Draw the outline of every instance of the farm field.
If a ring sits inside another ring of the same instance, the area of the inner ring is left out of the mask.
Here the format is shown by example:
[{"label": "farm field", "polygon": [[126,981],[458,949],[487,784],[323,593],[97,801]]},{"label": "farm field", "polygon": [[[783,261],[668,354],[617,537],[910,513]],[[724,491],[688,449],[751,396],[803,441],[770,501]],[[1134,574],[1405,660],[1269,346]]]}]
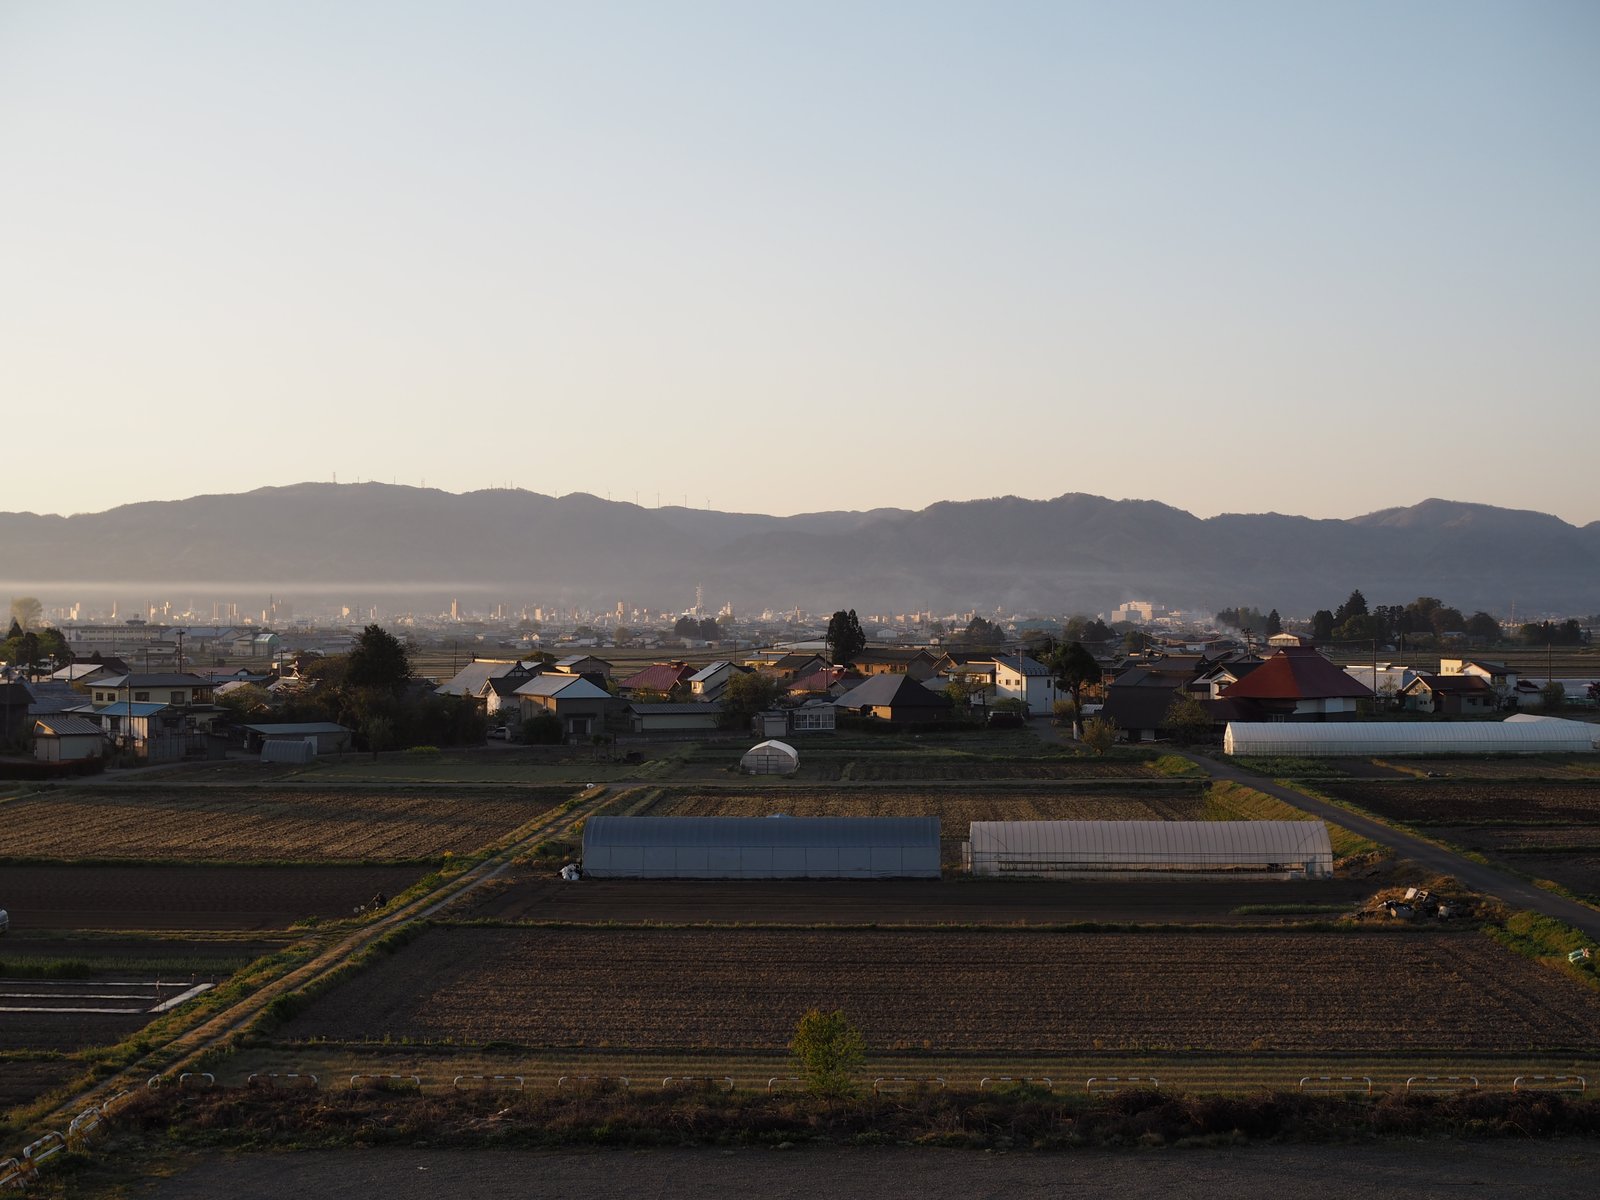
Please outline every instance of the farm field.
[{"label": "farm field", "polygon": [[4,868],[4,898],[15,932],[40,929],[259,930],[282,928],[308,917],[343,918],[378,893],[393,897],[418,880],[424,869],[416,866],[208,866],[164,865],[95,866],[26,864]]},{"label": "farm field", "polygon": [[1084,883],[1021,879],[834,881],[733,881],[587,880],[577,886],[553,879],[549,871],[524,870],[453,915],[458,917],[569,922],[649,922],[695,924],[1049,924],[1097,922],[1261,924],[1296,919],[1292,916],[1233,912],[1236,908],[1264,905],[1347,905],[1354,910],[1373,888],[1362,881],[1176,881]]},{"label": "farm field", "polygon": [[1381,760],[1382,764],[1416,777],[1440,777],[1450,779],[1534,779],[1600,781],[1600,763],[1594,755],[1528,755],[1475,758],[1463,756],[1412,759],[1396,758]]},{"label": "farm field", "polygon": [[0,1112],[26,1103],[84,1072],[83,1065],[73,1060],[57,1057],[39,1058],[8,1058],[0,1061]]},{"label": "farm field", "polygon": [[108,861],[412,861],[471,852],[509,833],[572,793],[572,789],[416,790],[178,787],[101,785],[20,797],[0,804],[0,858]]},{"label": "farm field", "polygon": [[1513,782],[1428,780],[1402,783],[1343,782],[1322,784],[1321,789],[1336,798],[1358,805],[1384,818],[1414,825],[1508,824],[1600,825],[1600,782]]},{"label": "farm field", "polygon": [[1132,793],[1078,787],[985,789],[975,785],[963,787],[893,789],[802,787],[766,791],[742,788],[663,788],[624,796],[606,810],[609,815],[660,816],[767,816],[778,812],[796,817],[866,817],[939,816],[946,864],[959,863],[959,843],[968,837],[970,821],[981,820],[1095,819],[1106,820],[1201,820],[1205,803],[1198,786],[1152,787]]},{"label": "farm field", "polygon": [[708,930],[445,926],[426,931],[408,946],[312,1002],[282,1029],[286,1038],[355,1041],[376,1037],[479,1043],[505,1041],[535,1047],[782,1051],[799,1016],[811,1007],[844,1008],[876,1050],[1003,1054],[1136,1050],[1290,1051],[1376,1054],[1407,1051],[1581,1053],[1600,1026],[1600,994],[1471,933],[1265,931],[1157,933]]}]

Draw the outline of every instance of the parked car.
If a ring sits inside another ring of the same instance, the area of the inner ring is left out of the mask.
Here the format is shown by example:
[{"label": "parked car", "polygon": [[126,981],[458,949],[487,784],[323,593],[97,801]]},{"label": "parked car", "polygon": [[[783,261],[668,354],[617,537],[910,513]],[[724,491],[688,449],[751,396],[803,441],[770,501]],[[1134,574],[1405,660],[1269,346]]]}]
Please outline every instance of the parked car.
[{"label": "parked car", "polygon": [[9,916],[8,911],[0,908],[0,934],[4,934],[9,928]]},{"label": "parked car", "polygon": [[509,739],[509,732],[506,727],[502,726],[489,729],[487,737],[492,740],[500,740],[504,741]]}]

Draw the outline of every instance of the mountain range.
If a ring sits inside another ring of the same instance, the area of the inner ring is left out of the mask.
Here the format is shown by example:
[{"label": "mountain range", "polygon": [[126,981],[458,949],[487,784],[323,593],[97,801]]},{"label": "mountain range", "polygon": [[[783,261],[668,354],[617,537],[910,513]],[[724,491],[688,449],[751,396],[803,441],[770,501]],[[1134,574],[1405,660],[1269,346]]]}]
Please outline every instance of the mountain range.
[{"label": "mountain range", "polygon": [[356,594],[429,605],[453,597],[496,597],[511,605],[566,603],[684,608],[702,583],[708,604],[869,610],[1102,611],[1130,597],[1204,608],[1244,604],[1298,614],[1334,607],[1358,586],[1372,603],[1396,603],[1431,594],[1469,612],[1586,613],[1600,610],[1600,521],[1577,527],[1548,514],[1436,499],[1346,519],[1316,519],[1272,513],[1201,518],[1163,503],[1068,494],[1044,501],[1012,497],[937,503],[921,510],[829,511],[784,517],[615,502],[579,492],[558,498],[522,490],[492,489],[459,494],[399,484],[305,484],[131,505],[79,516],[0,513],[0,588],[132,596],[221,595],[250,588],[308,600]]}]

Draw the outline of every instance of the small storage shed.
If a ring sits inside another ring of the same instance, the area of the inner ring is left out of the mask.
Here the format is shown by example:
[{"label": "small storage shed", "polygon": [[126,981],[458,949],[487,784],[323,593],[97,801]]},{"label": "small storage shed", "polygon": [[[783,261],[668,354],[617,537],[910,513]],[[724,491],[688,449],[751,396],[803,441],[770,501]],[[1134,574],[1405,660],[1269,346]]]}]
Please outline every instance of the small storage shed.
[{"label": "small storage shed", "polygon": [[591,817],[583,827],[583,872],[588,876],[598,878],[775,879],[810,878],[853,879],[940,878],[940,824],[936,817],[890,818]]},{"label": "small storage shed", "polygon": [[78,761],[104,755],[106,742],[103,729],[98,723],[79,716],[53,715],[35,720],[33,732],[35,758],[47,762]]},{"label": "small storage shed", "polygon": [[1600,735],[1600,726],[1557,718],[1529,721],[1512,718],[1498,722],[1352,722],[1327,724],[1230,722],[1224,736],[1224,752],[1233,755],[1354,756],[1386,755],[1584,753],[1596,751]]},{"label": "small storage shed", "polygon": [[1333,856],[1326,824],[1321,821],[1058,821],[972,822],[964,856],[973,875],[1019,875],[1101,880],[1155,872],[1200,876],[1323,879],[1332,876]]},{"label": "small storage shed", "polygon": [[797,771],[799,763],[797,751],[787,743],[773,739],[759,743],[750,749],[740,759],[740,771],[757,775],[788,775]]}]

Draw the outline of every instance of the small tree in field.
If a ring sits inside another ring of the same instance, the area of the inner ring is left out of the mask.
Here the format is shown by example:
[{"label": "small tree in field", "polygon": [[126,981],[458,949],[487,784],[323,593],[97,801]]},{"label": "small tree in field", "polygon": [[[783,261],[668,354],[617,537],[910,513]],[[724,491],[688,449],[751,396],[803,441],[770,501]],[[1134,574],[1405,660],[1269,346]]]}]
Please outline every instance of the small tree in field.
[{"label": "small tree in field", "polygon": [[865,1039],[840,1009],[826,1014],[817,1008],[801,1016],[789,1048],[794,1062],[811,1094],[828,1098],[844,1098],[854,1095],[858,1088],[854,1073],[862,1069],[865,1063]]},{"label": "small tree in field", "polygon": [[1110,719],[1096,714],[1084,724],[1081,741],[1098,756],[1103,756],[1110,751],[1115,742],[1117,734],[1117,727]]},{"label": "small tree in field", "polygon": [[1555,711],[1563,708],[1566,703],[1566,694],[1564,685],[1560,681],[1550,680],[1541,691],[1542,707],[1547,711]]},{"label": "small tree in field", "polygon": [[1197,697],[1180,693],[1173,700],[1164,717],[1164,725],[1173,739],[1180,745],[1191,745],[1207,739],[1211,735],[1212,725],[1210,714]]}]

